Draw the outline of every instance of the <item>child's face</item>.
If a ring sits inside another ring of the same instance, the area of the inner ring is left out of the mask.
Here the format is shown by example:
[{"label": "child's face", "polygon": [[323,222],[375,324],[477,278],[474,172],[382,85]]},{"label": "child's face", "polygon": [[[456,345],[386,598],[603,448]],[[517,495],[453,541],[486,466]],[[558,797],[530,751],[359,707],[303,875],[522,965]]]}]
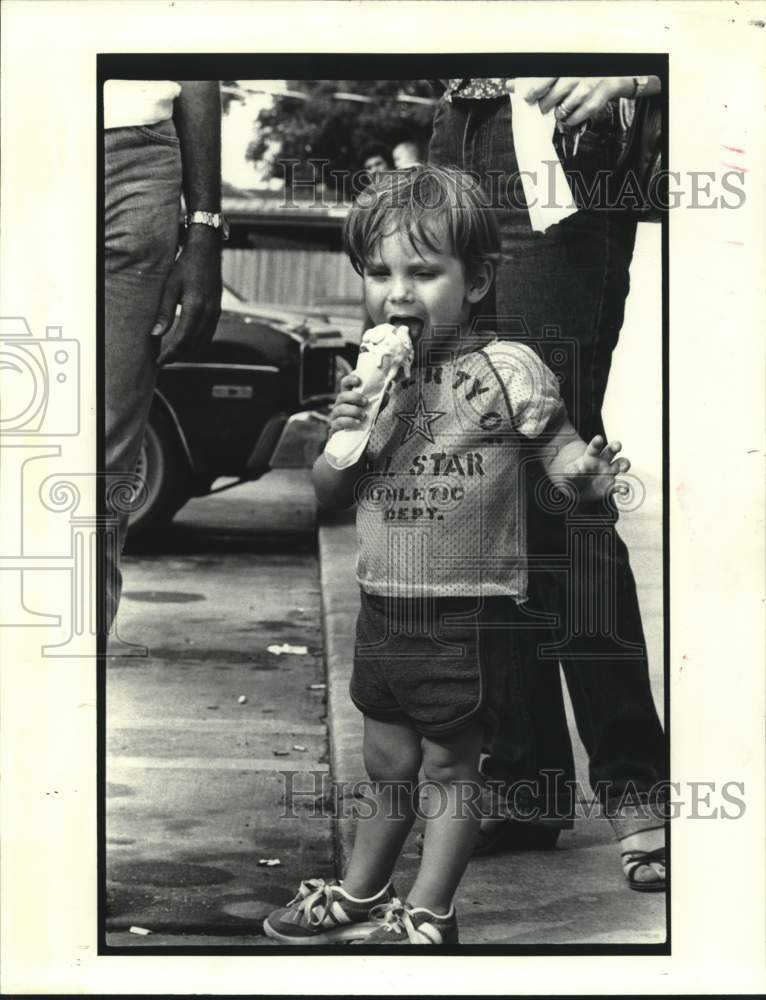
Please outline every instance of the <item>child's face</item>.
[{"label": "child's face", "polygon": [[[385,323],[408,326],[417,361],[419,342],[433,346],[455,336],[455,327],[463,327],[469,317],[471,303],[479,300],[488,290],[492,272],[488,265],[484,274],[471,281],[467,277],[463,263],[450,253],[437,253],[425,247],[414,248],[406,233],[397,232],[383,237],[364,269],[364,290],[366,307],[375,325]],[[449,328],[440,336],[438,327]]]}]

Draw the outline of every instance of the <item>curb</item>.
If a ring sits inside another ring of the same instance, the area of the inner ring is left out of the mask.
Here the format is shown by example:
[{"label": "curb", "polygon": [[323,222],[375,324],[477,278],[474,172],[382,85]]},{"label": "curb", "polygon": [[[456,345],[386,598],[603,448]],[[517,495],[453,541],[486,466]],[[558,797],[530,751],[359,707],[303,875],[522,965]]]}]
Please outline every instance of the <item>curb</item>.
[{"label": "curb", "polygon": [[[363,726],[362,717],[349,698],[348,688],[352,670],[356,620],[359,608],[359,593],[354,571],[356,550],[355,509],[341,512],[318,511],[318,548],[320,581],[322,597],[322,624],[325,646],[327,677],[327,722],[332,781],[341,787],[366,779],[361,753]],[[354,820],[342,814],[335,819],[338,871],[345,870],[353,844]]]}]

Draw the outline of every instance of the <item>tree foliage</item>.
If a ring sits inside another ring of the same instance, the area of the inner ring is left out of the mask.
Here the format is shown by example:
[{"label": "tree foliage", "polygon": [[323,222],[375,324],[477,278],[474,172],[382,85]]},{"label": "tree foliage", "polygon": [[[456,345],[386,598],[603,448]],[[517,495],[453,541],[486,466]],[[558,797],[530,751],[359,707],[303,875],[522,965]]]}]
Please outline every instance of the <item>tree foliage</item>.
[{"label": "tree foliage", "polygon": [[[293,173],[294,179],[306,180],[317,175],[310,161],[325,160],[330,162],[324,170],[325,181],[333,187],[332,173],[354,172],[361,168],[365,148],[377,141],[390,148],[407,139],[417,143],[423,156],[430,133],[434,109],[431,105],[405,103],[395,100],[399,94],[433,98],[433,91],[426,81],[351,80],[307,81],[287,81],[287,89],[306,93],[308,100],[285,96],[276,96],[272,107],[262,110],[257,117],[258,137],[249,147],[248,157],[255,160],[272,155],[272,176],[291,177],[278,162],[285,159],[298,161]],[[339,92],[371,97],[372,104],[333,98]]]}]

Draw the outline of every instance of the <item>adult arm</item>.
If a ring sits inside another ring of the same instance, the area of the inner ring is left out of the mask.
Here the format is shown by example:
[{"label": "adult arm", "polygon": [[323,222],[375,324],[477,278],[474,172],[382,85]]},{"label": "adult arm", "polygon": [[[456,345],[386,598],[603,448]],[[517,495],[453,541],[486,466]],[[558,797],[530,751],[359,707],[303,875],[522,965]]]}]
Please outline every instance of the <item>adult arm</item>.
[{"label": "adult arm", "polygon": [[[191,357],[199,353],[212,339],[220,315],[221,283],[221,231],[196,223],[187,230],[185,244],[166,281],[156,324],[152,331],[153,336],[162,336],[173,326],[177,305],[181,305],[181,316],[170,340],[163,345],[159,363]],[[180,143],[183,178],[183,190],[187,213],[198,211],[219,212],[221,205],[221,109],[219,81],[179,81],[181,92],[175,103],[174,120]]]}]

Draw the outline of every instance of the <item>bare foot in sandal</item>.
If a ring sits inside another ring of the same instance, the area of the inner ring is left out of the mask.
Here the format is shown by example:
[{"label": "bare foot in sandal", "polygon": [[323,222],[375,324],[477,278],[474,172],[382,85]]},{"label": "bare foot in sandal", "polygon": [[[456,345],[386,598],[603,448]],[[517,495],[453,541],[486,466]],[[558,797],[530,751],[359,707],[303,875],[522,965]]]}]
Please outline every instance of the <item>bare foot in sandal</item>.
[{"label": "bare foot in sandal", "polygon": [[620,847],[623,871],[631,889],[644,892],[655,892],[664,891],[666,887],[665,831],[663,827],[641,830],[621,838],[618,842]]}]

